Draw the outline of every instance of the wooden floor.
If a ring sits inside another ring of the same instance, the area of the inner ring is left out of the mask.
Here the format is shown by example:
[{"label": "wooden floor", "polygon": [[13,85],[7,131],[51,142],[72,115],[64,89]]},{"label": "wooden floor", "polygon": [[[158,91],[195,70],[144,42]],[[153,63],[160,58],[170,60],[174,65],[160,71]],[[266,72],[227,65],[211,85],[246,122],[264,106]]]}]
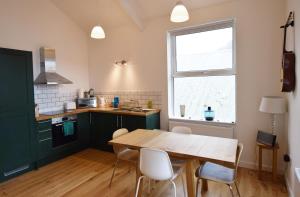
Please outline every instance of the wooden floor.
[{"label": "wooden floor", "polygon": [[[117,169],[115,178],[111,188],[108,187],[109,180],[112,172],[112,169],[115,158],[113,154],[91,149],[88,149],[81,152],[41,168],[38,170],[30,172],[4,183],[0,184],[0,196],[39,196],[43,197],[48,196],[53,196],[57,197],[61,196],[114,197],[130,197],[134,196],[135,182],[135,172],[134,167],[130,168],[130,165],[124,163]],[[240,168],[238,176],[238,186],[243,197],[275,197],[288,196],[286,188],[282,180],[275,183],[271,182],[271,175],[267,174],[264,181],[258,181],[256,171]],[[144,196],[161,197],[173,196],[173,191],[171,185],[162,182],[156,184],[149,196],[146,191]],[[205,197],[220,196],[231,196],[227,186],[220,184],[209,182],[208,184],[209,188],[208,192],[201,194]],[[179,177],[176,181],[178,197],[184,196],[182,184]],[[145,185],[145,190],[147,189]]]}]

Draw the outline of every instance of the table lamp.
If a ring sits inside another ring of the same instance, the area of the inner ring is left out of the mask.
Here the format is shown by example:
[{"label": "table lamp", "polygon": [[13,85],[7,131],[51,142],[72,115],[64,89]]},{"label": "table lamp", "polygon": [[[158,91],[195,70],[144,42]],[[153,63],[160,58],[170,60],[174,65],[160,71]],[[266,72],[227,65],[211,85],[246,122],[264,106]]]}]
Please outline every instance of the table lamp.
[{"label": "table lamp", "polygon": [[275,135],[275,125],[276,127],[275,120],[275,115],[278,114],[282,114],[286,112],[286,108],[285,99],[281,97],[273,96],[264,96],[261,101],[259,109],[259,111],[266,113],[270,113],[272,116],[272,134]]}]

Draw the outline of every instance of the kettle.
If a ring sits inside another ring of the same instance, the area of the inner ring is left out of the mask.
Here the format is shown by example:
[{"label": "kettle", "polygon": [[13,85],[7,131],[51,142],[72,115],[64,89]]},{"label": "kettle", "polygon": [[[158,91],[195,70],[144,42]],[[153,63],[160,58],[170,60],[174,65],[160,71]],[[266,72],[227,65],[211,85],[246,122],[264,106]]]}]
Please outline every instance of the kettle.
[{"label": "kettle", "polygon": [[93,88],[92,88],[88,91],[89,97],[95,97],[95,92]]}]

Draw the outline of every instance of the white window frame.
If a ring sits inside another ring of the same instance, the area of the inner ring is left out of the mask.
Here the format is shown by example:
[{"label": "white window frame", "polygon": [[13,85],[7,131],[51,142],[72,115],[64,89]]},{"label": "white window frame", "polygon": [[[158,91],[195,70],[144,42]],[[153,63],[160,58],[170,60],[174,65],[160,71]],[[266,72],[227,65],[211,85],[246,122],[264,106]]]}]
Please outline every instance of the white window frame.
[{"label": "white window frame", "polygon": [[[174,79],[182,77],[196,77],[219,76],[235,76],[235,84],[236,84],[236,34],[235,19],[227,19],[229,20],[224,20],[205,24],[198,26],[172,30],[167,33],[168,69],[168,111],[169,119],[180,119],[174,116]],[[233,31],[232,34],[233,45],[232,46],[232,68],[226,69],[216,69],[193,71],[177,71],[176,52],[176,36],[196,33],[227,28],[231,27]],[[236,85],[235,86],[235,99],[236,101],[237,90]],[[223,122],[217,122],[223,124],[227,124]],[[235,122],[238,120],[235,114],[236,119]],[[199,120],[200,123],[204,121]],[[196,120],[190,120],[194,122]],[[228,123],[233,124],[235,123]]]}]

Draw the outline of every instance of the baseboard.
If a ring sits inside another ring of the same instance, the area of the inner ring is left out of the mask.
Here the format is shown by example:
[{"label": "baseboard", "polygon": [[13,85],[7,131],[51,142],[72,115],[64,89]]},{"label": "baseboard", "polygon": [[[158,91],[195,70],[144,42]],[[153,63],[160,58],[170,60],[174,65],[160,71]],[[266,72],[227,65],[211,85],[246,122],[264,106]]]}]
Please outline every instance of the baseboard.
[{"label": "baseboard", "polygon": [[[246,168],[251,169],[257,170],[258,168],[258,164],[254,162],[242,161],[240,161],[239,166],[242,167]],[[271,172],[272,170],[272,166],[263,164],[262,167],[263,170],[266,171]],[[278,174],[283,175],[284,175],[284,169],[278,169]]]},{"label": "baseboard", "polygon": [[289,196],[290,197],[295,197],[292,191],[291,186],[286,173],[285,174],[284,176],[287,189]]}]

